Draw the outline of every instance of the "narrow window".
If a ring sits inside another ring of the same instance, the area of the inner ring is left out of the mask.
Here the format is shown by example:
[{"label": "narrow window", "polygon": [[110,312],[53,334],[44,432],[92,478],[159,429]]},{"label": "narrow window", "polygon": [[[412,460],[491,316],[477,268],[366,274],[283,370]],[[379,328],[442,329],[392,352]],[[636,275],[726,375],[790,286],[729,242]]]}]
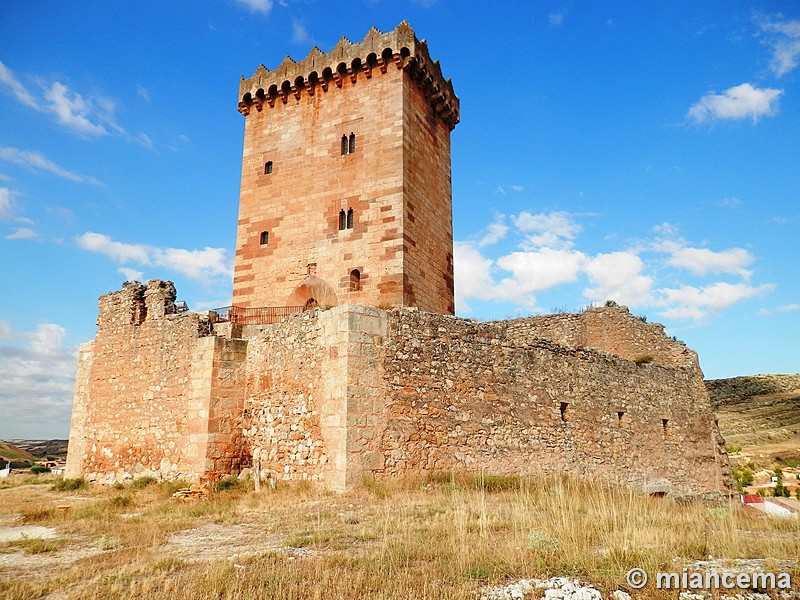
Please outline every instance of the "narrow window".
[{"label": "narrow window", "polygon": [[339,229],[340,231],[345,229],[346,227],[346,221],[347,217],[345,211],[342,209],[339,214]]},{"label": "narrow window", "polygon": [[566,422],[568,420],[566,414],[568,406],[568,403],[564,402],[560,402],[560,413],[562,422]]},{"label": "narrow window", "polygon": [[359,269],[353,269],[350,273],[350,291],[357,291],[361,290],[361,275]]},{"label": "narrow window", "polygon": [[668,419],[662,419],[662,427],[664,434],[666,434],[668,429]]},{"label": "narrow window", "polygon": [[341,141],[341,154],[344,155],[348,154],[348,148],[349,148],[347,136],[343,134]]},{"label": "narrow window", "polygon": [[352,229],[354,224],[354,212],[352,208],[350,208],[347,213],[346,218],[346,228],[348,229]]},{"label": "narrow window", "polygon": [[617,412],[618,420],[618,425],[621,426],[622,426],[623,422],[623,418],[625,414],[623,411],[619,411]]},{"label": "narrow window", "polygon": [[271,174],[273,171],[273,162],[268,160],[265,164],[264,169],[264,174]]},{"label": "narrow window", "polygon": [[351,132],[349,139],[349,143],[348,152],[351,154],[355,152],[356,144],[356,138],[355,134]]},{"label": "narrow window", "polygon": [[267,245],[269,242],[269,232],[267,231],[263,231],[260,235],[260,245]]}]

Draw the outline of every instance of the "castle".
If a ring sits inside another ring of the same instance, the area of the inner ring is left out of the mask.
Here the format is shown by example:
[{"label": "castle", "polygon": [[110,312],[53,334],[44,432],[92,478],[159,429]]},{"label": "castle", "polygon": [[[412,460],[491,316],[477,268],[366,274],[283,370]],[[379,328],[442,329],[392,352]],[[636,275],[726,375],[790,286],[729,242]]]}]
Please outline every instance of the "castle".
[{"label": "castle", "polygon": [[203,314],[177,311],[175,287],[169,282],[130,283],[100,298],[97,335],[80,348],[66,475],[111,482],[147,475],[163,478],[214,479],[255,467],[260,474],[282,480],[308,479],[342,490],[371,477],[440,470],[527,474],[564,472],[606,478],[648,490],[685,495],[713,495],[729,487],[729,467],[694,352],[665,335],[661,325],[646,323],[613,303],[583,312],[483,323],[454,317],[450,133],[459,121],[459,100],[426,47],[405,22],[386,34],[373,29],[356,45],[343,38],[328,54],[314,48],[301,63],[288,58],[273,72],[261,66],[239,85],[239,111],[246,117],[232,306]]}]

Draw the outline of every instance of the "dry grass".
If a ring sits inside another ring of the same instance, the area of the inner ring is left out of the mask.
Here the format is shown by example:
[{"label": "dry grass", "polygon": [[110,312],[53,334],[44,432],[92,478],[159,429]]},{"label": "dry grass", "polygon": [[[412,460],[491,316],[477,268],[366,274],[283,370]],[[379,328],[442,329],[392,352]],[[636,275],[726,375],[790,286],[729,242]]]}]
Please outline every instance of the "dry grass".
[{"label": "dry grass", "polygon": [[[752,517],[737,504],[708,505],[653,498],[609,485],[556,478],[527,480],[505,477],[459,477],[446,474],[434,478],[388,482],[369,481],[354,491],[340,496],[304,486],[281,487],[274,492],[221,491],[199,501],[179,502],[168,499],[171,488],[163,484],[57,492],[35,485],[0,491],[0,520],[51,526],[58,530],[60,547],[46,554],[61,557],[60,567],[36,570],[35,561],[21,571],[0,567],[0,587],[10,600],[44,598],[57,591],[67,598],[96,599],[136,597],[145,600],[169,597],[173,600],[300,598],[473,598],[481,586],[527,577],[576,576],[606,591],[624,587],[624,575],[631,567],[643,567],[649,572],[678,570],[690,561],[708,557],[794,559],[800,554],[800,522]],[[69,558],[72,545],[92,546],[94,554],[75,561]],[[647,588],[637,597],[666,598],[669,594]],[[179,531],[189,545],[168,543]],[[206,553],[218,547],[224,555],[208,560]],[[230,539],[202,537],[208,535],[230,532]]]}]

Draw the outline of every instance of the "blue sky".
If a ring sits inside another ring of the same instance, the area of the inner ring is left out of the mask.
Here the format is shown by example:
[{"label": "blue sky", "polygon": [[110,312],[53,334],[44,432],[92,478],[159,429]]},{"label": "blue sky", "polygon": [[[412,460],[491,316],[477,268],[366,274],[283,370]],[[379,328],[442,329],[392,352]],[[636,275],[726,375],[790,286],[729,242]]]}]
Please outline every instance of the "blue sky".
[{"label": "blue sky", "polygon": [[797,274],[800,227],[800,6],[795,1],[623,2],[549,0],[493,3],[447,0],[407,1],[222,0],[186,2],[2,2],[0,13],[0,437],[67,437],[77,345],[94,337],[98,297],[130,278],[171,278],[193,310],[229,305],[244,119],[236,110],[239,76],[250,76],[260,63],[275,69],[286,54],[302,60],[314,44],[328,52],[342,35],[358,42],[373,25],[386,32],[406,18],[452,80],[461,101],[461,122],[452,134],[452,152],[457,308],[459,316],[487,319],[570,310],[612,299],[657,322],[697,351],[707,378],[799,370],[800,287]]}]

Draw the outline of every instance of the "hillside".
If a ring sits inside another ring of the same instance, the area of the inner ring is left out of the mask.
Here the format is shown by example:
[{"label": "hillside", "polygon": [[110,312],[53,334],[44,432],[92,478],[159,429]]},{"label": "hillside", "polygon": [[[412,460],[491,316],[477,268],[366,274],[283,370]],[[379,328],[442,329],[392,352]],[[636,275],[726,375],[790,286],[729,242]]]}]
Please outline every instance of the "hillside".
[{"label": "hillside", "polygon": [[15,468],[22,468],[27,467],[33,464],[37,461],[37,458],[25,450],[5,441],[0,441],[0,455],[4,460],[2,466],[5,466],[5,460],[10,460]]},{"label": "hillside", "polygon": [[732,458],[742,461],[752,461],[761,466],[768,466],[772,463],[793,464],[800,461],[800,374],[781,375],[772,374],[705,381],[719,423],[719,427],[729,449],[734,450],[740,447],[740,451],[733,453]]}]

